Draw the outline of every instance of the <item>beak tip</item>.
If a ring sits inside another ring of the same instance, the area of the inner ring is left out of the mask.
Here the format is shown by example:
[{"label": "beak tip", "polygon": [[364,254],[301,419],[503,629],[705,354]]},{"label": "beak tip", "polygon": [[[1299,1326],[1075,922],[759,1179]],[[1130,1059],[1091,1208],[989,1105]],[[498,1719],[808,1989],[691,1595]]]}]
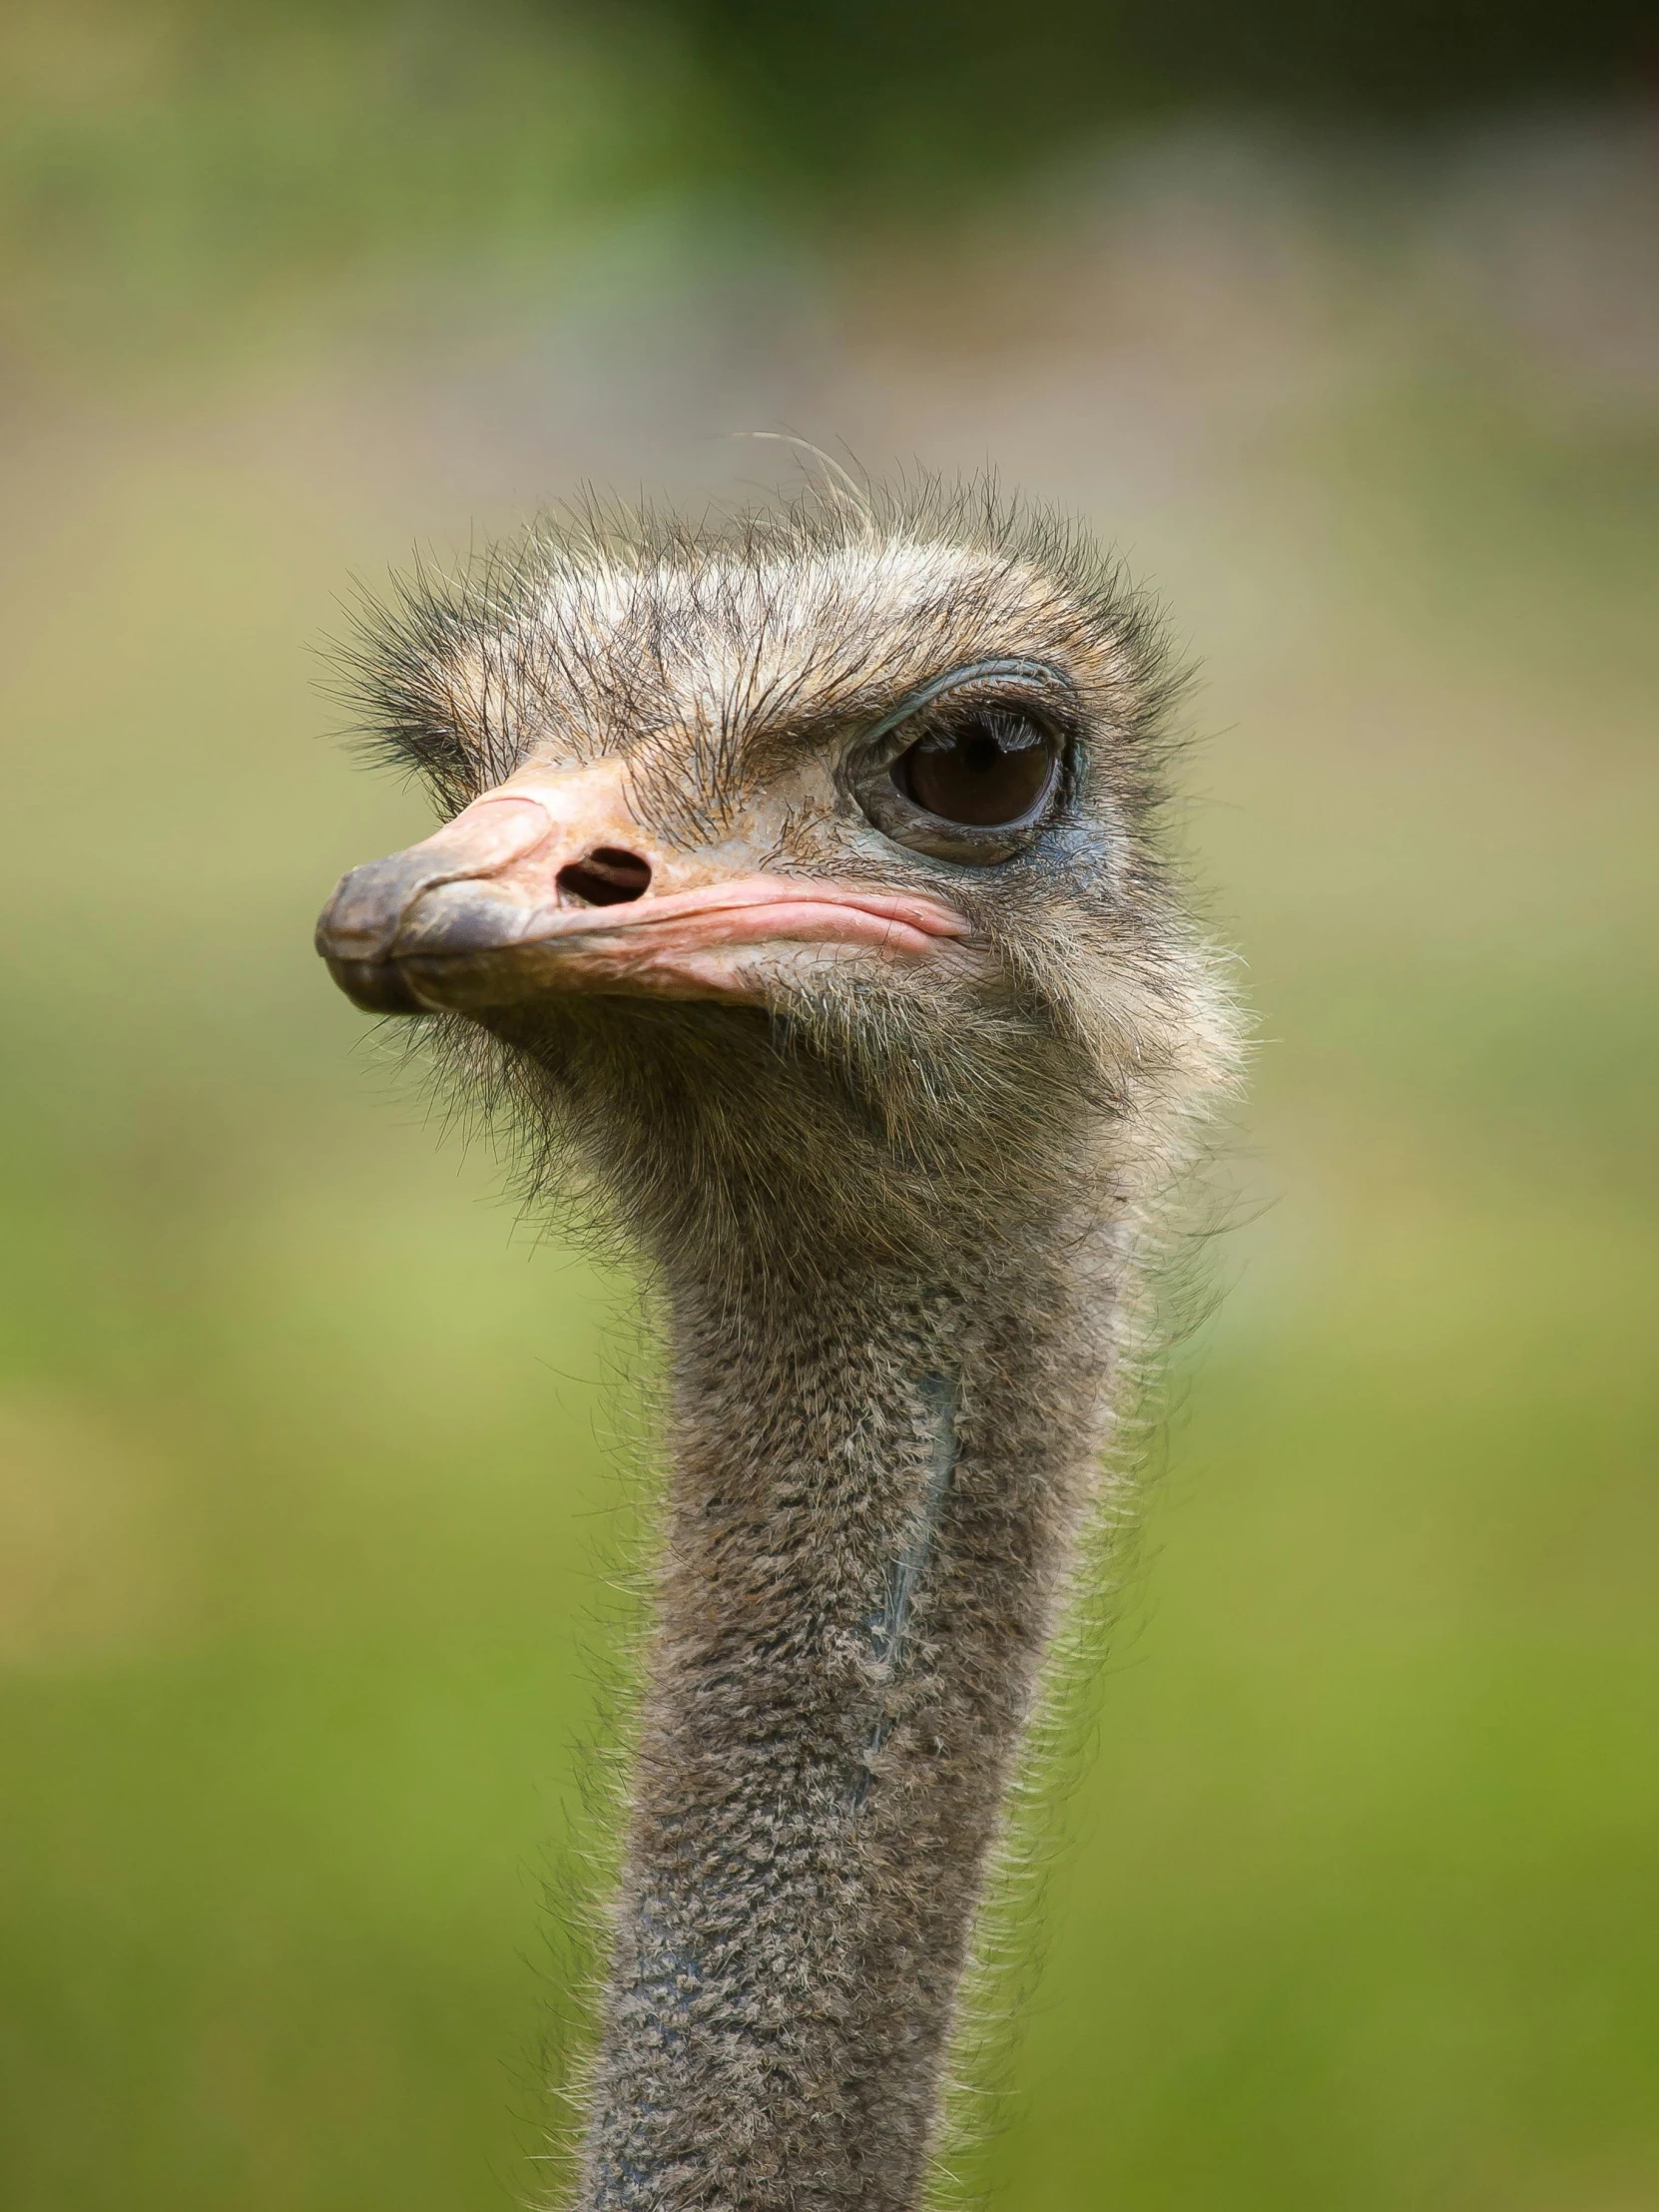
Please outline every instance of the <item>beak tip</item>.
[{"label": "beak tip", "polygon": [[380,959],[388,952],[406,896],[402,884],[388,879],[388,864],[382,860],[353,869],[340,879],[319,916],[315,932],[316,949],[325,958]]}]

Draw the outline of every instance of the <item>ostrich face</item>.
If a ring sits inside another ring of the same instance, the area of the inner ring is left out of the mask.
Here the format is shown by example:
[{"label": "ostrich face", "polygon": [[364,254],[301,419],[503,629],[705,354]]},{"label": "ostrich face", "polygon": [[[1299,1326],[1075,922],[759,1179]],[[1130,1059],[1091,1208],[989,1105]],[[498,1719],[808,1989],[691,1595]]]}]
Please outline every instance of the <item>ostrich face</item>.
[{"label": "ostrich face", "polygon": [[488,1012],[570,991],[743,1001],[787,1008],[792,987],[830,970],[871,979],[899,964],[926,963],[939,987],[983,985],[998,923],[1041,927],[1041,905],[1077,898],[1099,913],[1124,887],[1134,794],[1111,755],[1138,722],[1135,657],[1124,635],[1025,563],[904,541],[774,563],[713,553],[694,566],[556,568],[496,611],[423,603],[393,640],[402,696],[390,702],[395,744],[416,755],[445,795],[472,798],[432,838],[344,877],[319,924],[318,944],[342,989],[371,1010]]},{"label": "ostrich face", "polygon": [[741,1094],[765,1040],[793,1034],[914,1120],[935,1102],[960,1144],[965,1103],[1028,1078],[1028,1107],[1062,1046],[1121,1100],[1128,1065],[1153,1069],[1187,973],[1145,831],[1155,787],[1156,664],[1143,615],[1108,573],[1050,530],[923,535],[910,521],[880,533],[793,516],[724,540],[604,548],[539,539],[451,593],[416,592],[373,633],[361,683],[384,746],[421,769],[454,818],[423,843],[346,875],[318,923],[318,945],[339,985],[366,1010],[457,1014],[516,1046],[567,1092],[598,1079],[616,1096],[640,1077],[615,1057],[620,1039],[669,1039]]}]

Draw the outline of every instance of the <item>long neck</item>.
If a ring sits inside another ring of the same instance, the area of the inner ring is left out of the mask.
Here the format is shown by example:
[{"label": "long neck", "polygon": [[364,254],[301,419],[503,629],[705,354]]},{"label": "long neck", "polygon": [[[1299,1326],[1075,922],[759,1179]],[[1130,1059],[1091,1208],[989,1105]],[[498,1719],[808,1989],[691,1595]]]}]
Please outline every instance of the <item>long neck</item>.
[{"label": "long neck", "polygon": [[997,1262],[978,1251],[951,1266],[802,1264],[787,1280],[735,1272],[671,1287],[676,1429],[665,1558],[579,2204],[588,2212],[902,2212],[918,2200],[937,2123],[946,2048],[988,1857],[1063,1587],[1102,1424],[1113,1303],[1098,1244],[1051,1228]]}]

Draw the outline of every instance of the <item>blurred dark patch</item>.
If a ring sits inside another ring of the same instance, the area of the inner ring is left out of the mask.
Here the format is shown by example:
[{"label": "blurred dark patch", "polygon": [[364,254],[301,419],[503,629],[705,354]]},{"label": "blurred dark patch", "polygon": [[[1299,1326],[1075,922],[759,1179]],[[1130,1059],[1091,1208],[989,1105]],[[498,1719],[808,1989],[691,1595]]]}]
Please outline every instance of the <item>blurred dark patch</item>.
[{"label": "blurred dark patch", "polygon": [[1266,110],[1322,122],[1354,117],[1395,121],[1511,102],[1653,85],[1659,77],[1659,38],[1652,11],[1635,0],[1594,0],[1568,11],[1543,0],[1429,0],[1355,6],[1342,0],[1165,0],[1150,6],[1127,0],[1043,0],[1013,9],[1000,0],[830,0],[811,7],[779,7],[774,0],[674,0],[662,12],[731,94],[751,160],[844,202],[878,200],[897,186],[922,200],[970,193],[1053,157],[1065,142],[1113,125],[1193,108]]}]

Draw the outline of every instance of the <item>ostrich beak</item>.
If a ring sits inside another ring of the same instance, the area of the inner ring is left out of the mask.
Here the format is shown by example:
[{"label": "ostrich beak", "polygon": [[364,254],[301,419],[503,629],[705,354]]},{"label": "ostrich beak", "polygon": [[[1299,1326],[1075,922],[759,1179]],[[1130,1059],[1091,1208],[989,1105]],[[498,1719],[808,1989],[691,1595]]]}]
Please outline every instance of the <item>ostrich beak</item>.
[{"label": "ostrich beak", "polygon": [[571,771],[532,764],[466,808],[432,836],[398,853],[354,869],[341,880],[316,925],[316,946],[342,990],[365,1011],[402,1014],[446,1009],[474,1013],[571,990],[764,1001],[789,967],[860,947],[898,960],[924,958],[970,933],[966,918],[931,896],[756,870],[740,843],[682,855],[645,830],[627,804],[625,763],[609,761]]}]

